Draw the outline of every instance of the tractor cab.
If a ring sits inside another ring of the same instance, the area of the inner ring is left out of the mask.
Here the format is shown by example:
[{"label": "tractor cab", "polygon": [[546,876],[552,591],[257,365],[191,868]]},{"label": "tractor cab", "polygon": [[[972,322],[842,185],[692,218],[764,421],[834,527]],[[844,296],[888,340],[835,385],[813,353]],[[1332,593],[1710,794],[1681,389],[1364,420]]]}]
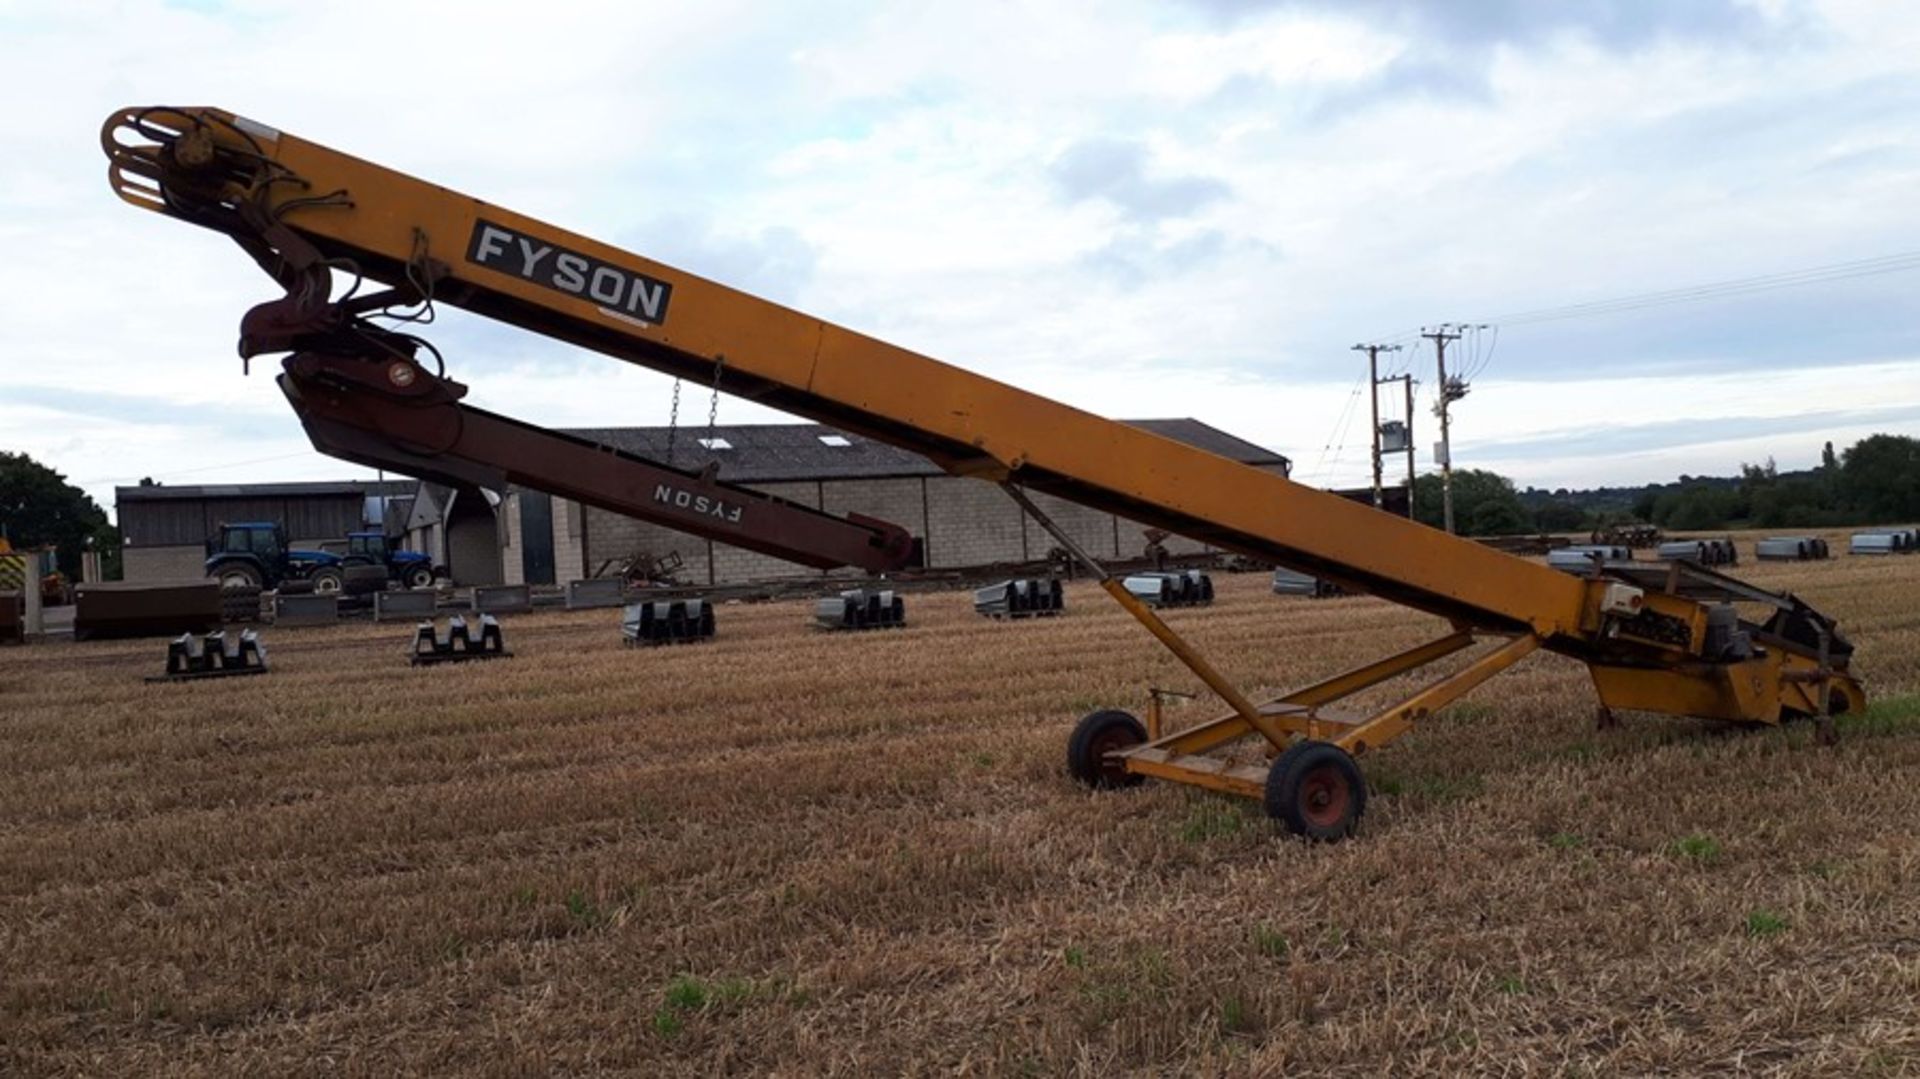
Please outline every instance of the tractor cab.
[{"label": "tractor cab", "polygon": [[333,593],[341,590],[340,558],[327,552],[289,549],[283,528],[276,522],[224,523],[206,543],[205,573],[230,589],[277,589],[289,581],[311,581],[315,592]]},{"label": "tractor cab", "polygon": [[249,556],[270,563],[277,563],[283,559],[287,549],[284,531],[277,522],[241,522],[221,525],[220,530],[206,542],[207,555],[210,560],[223,555]]},{"label": "tractor cab", "polygon": [[371,564],[385,564],[388,560],[391,548],[390,540],[385,534],[378,532],[355,532],[348,534],[346,557],[349,561],[359,561]]},{"label": "tractor cab", "polygon": [[386,567],[390,576],[407,588],[423,588],[431,585],[436,574],[436,569],[429,555],[403,549],[398,540],[378,531],[349,532],[344,560],[348,564],[381,565]]}]

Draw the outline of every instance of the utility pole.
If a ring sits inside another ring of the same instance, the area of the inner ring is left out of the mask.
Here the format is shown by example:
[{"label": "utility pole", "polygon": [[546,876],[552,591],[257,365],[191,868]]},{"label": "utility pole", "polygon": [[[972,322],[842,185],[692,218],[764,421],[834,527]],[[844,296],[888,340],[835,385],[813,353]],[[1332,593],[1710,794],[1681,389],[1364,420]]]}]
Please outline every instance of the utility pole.
[{"label": "utility pole", "polygon": [[1434,342],[1436,351],[1439,393],[1435,408],[1440,426],[1439,454],[1442,478],[1443,519],[1445,532],[1455,533],[1455,524],[1451,491],[1451,464],[1449,408],[1450,403],[1467,395],[1469,385],[1457,377],[1450,381],[1446,373],[1445,360],[1446,345],[1461,338],[1461,332],[1442,323],[1432,332],[1423,331],[1421,336]]},{"label": "utility pole", "polygon": [[1403,384],[1405,395],[1405,415],[1404,448],[1406,459],[1406,481],[1407,515],[1409,520],[1415,520],[1414,499],[1416,472],[1416,454],[1413,434],[1414,400],[1413,378],[1410,371],[1399,376]]},{"label": "utility pole", "polygon": [[1399,351],[1400,345],[1358,344],[1351,347],[1355,351],[1367,351],[1369,359],[1369,382],[1371,413],[1371,431],[1372,495],[1375,509],[1384,508],[1383,485],[1383,456],[1378,393],[1380,385],[1393,379],[1383,380],[1379,377],[1378,356],[1381,351]]}]

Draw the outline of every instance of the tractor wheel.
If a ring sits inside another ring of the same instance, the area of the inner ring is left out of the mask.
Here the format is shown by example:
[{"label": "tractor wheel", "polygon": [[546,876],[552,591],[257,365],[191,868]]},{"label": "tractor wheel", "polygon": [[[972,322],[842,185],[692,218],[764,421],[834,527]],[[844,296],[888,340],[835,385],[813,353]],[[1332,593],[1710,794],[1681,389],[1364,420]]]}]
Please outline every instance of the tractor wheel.
[{"label": "tractor wheel", "polygon": [[1137,785],[1144,780],[1143,776],[1127,772],[1120,763],[1108,758],[1109,753],[1146,742],[1146,728],[1132,714],[1119,710],[1102,710],[1087,715],[1075,726],[1068,743],[1068,765],[1070,773],[1082,783],[1100,789],[1112,789]]},{"label": "tractor wheel", "polygon": [[262,576],[256,568],[243,562],[234,562],[220,567],[216,572],[215,576],[223,590],[251,590],[257,593],[263,586]]},{"label": "tractor wheel", "polygon": [[411,589],[419,589],[431,586],[433,582],[433,571],[426,565],[415,565],[407,568],[403,571],[402,582],[405,587]]},{"label": "tractor wheel", "polygon": [[344,577],[338,569],[326,568],[314,571],[309,578],[314,593],[324,595],[338,595],[343,591]]},{"label": "tractor wheel", "polygon": [[1289,831],[1306,839],[1323,842],[1340,840],[1351,834],[1365,808],[1367,792],[1363,776],[1351,756],[1336,745],[1318,741],[1296,741],[1272,763],[1265,786],[1264,804],[1269,816],[1282,822]]}]

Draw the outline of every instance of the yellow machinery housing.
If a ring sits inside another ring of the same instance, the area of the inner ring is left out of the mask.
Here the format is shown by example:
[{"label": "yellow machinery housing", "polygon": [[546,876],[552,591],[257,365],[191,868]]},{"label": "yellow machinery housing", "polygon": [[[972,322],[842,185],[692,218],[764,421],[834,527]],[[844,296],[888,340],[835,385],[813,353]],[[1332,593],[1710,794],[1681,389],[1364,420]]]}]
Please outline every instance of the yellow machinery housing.
[{"label": "yellow machinery housing", "polygon": [[[1760,724],[1862,708],[1863,691],[1848,670],[1851,649],[1829,620],[1797,601],[1688,564],[1597,564],[1587,577],[1571,576],[954,367],[682,271],[213,108],[154,108],[117,111],[102,129],[112,187],[129,203],[228,234],[283,286],[286,296],[257,306],[241,321],[241,355],[289,353],[288,371],[355,361],[402,392],[433,376],[419,359],[432,345],[375,320],[398,305],[446,303],[918,452],[952,473],[998,483],[1099,575],[1104,588],[1223,700],[1230,712],[1174,733],[1115,710],[1085,716],[1069,740],[1069,768],[1086,783],[1114,787],[1152,776],[1258,798],[1293,832],[1321,840],[1349,835],[1365,806],[1366,787],[1353,758],[1388,742],[1538,648],[1586,661],[1605,710],[1625,708]],[[1038,489],[1446,618],[1453,628],[1439,639],[1267,701],[1251,701],[1025,497]],[[1484,642],[1492,642],[1464,666],[1386,707],[1355,713],[1333,707],[1356,693]],[[1236,764],[1212,751],[1249,735],[1264,740],[1270,765]],[[335,270],[387,289],[332,299]],[[289,385],[295,409],[326,384]],[[1742,619],[1735,603],[1762,613]]]}]

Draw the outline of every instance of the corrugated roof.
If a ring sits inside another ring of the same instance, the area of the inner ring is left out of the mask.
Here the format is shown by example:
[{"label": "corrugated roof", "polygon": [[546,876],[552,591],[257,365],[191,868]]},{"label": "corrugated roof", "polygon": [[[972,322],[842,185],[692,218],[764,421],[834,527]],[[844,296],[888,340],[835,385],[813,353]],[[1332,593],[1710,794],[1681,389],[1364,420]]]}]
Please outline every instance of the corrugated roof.
[{"label": "corrugated roof", "polygon": [[[683,427],[673,434],[671,465],[691,469],[718,462],[722,480],[744,483],[939,475],[943,471],[920,455],[855,434],[816,424],[717,425],[712,431],[713,447],[703,443],[710,436],[706,426]],[[1247,464],[1269,467],[1289,464],[1284,456],[1193,419],[1123,420],[1130,425]],[[668,462],[669,429],[664,427],[568,429],[565,433],[662,462]]]},{"label": "corrugated roof", "polygon": [[1281,454],[1192,418],[1121,420],[1130,425],[1207,451],[1242,463],[1258,466],[1290,466],[1291,462]]},{"label": "corrugated roof", "polygon": [[116,503],[148,501],[236,498],[255,499],[274,498],[366,496],[373,493],[393,498],[411,496],[418,484],[412,478],[386,481],[338,481],[197,485],[179,485],[121,486],[115,488]]}]

